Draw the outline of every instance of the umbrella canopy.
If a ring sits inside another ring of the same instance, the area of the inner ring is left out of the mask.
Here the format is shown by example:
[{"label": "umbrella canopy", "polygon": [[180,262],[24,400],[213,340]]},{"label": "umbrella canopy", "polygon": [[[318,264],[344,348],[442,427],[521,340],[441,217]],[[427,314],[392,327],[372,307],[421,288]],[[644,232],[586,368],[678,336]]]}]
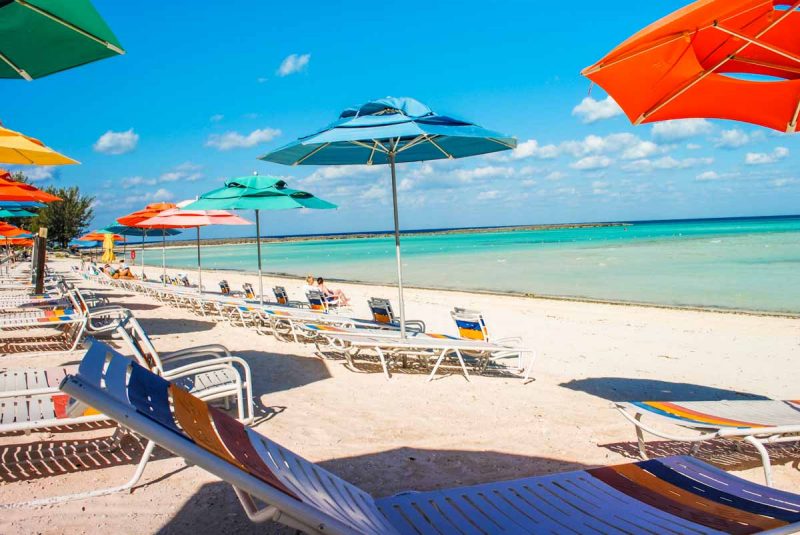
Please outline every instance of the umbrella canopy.
[{"label": "umbrella canopy", "polygon": [[[0,200],[0,207],[4,208],[13,209],[25,209],[40,208],[45,206],[45,204],[33,201],[4,201]],[[1,172],[0,176],[2,176]]]},{"label": "umbrella canopy", "polygon": [[7,239],[8,245],[13,246],[19,246],[32,247],[34,242],[29,238],[19,237],[17,238],[13,238]]},{"label": "umbrella canopy", "polygon": [[198,200],[185,206],[186,210],[211,210],[215,209],[228,210],[238,210],[251,209],[255,211],[259,284],[259,301],[263,303],[263,279],[260,232],[260,210],[277,210],[303,208],[316,209],[333,209],[337,206],[318,198],[310,193],[289,188],[284,180],[272,177],[255,175],[248,177],[243,177],[226,180],[224,187],[202,194]]},{"label": "umbrella canopy", "polygon": [[82,236],[76,239],[82,241],[106,241],[106,236],[111,236],[112,241],[124,241],[124,237],[116,234],[110,234],[105,232],[97,231],[93,231]]},{"label": "umbrella canopy", "polygon": [[289,165],[389,164],[391,171],[401,331],[401,336],[405,337],[405,313],[404,309],[397,195],[396,163],[459,158],[513,149],[517,143],[515,138],[482,128],[474,123],[434,113],[430,108],[415,99],[387,97],[344,110],[336,121],[316,133],[299,139],[260,158],[261,160]]},{"label": "umbrella canopy", "polygon": [[139,223],[140,226],[157,229],[193,228],[211,225],[248,225],[253,223],[239,216],[224,210],[184,210],[175,208],[166,210],[155,216]]},{"label": "umbrella canopy", "polygon": [[22,229],[14,226],[7,223],[3,223],[0,226],[0,236],[8,238],[26,238],[34,236],[29,232]]},{"label": "umbrella canopy", "polygon": [[5,0],[0,3],[0,34],[4,35],[0,48],[0,78],[21,78],[30,80],[105,58],[124,53],[116,37],[88,0]]},{"label": "umbrella canopy", "polygon": [[34,165],[59,165],[78,164],[78,162],[61,154],[46,146],[39,140],[0,126],[0,163],[9,164]]},{"label": "umbrella canopy", "polygon": [[141,226],[157,229],[196,228],[197,236],[198,291],[202,291],[202,272],[200,242],[200,227],[212,225],[248,225],[253,223],[245,219],[224,210],[187,210],[176,208],[163,211],[158,215],[140,223]]},{"label": "umbrella canopy", "polygon": [[[111,233],[123,236],[131,236],[142,237],[147,235],[147,229],[127,226],[123,225],[115,224],[113,225],[109,225],[99,230],[98,232],[105,233]],[[178,235],[182,231],[175,229],[163,229],[168,236]],[[160,236],[161,232],[158,233]]]},{"label": "umbrella canopy", "polygon": [[800,111],[800,42],[797,38],[800,21],[799,2],[785,3],[788,9],[776,9],[778,3],[759,0],[700,0],[654,23],[626,40],[597,63],[585,69],[583,74],[602,87],[614,98],[634,124],[685,118],[714,118],[738,120],[788,132],[795,132]]},{"label": "umbrella canopy", "polygon": [[122,225],[129,226],[138,226],[137,224],[157,215],[165,210],[176,208],[176,204],[166,202],[150,203],[143,209],[121,217],[117,218],[117,222]]},{"label": "umbrella canopy", "polygon": [[0,217],[6,218],[19,217],[35,217],[37,214],[28,211],[22,208],[8,208],[0,207]]},{"label": "umbrella canopy", "polygon": [[9,172],[0,172],[0,200],[16,203],[24,202],[43,203],[48,203],[62,200],[58,197],[43,191],[29,184],[13,181]]}]

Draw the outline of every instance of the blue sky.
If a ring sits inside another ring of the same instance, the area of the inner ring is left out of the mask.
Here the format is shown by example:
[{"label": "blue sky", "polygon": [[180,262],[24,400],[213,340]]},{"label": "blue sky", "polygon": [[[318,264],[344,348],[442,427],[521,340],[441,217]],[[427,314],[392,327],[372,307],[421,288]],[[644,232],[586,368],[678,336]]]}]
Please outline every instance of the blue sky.
[{"label": "blue sky", "polygon": [[[397,3],[331,2],[126,2],[94,0],[95,5],[116,33],[128,54],[31,82],[3,81],[7,105],[0,118],[8,128],[20,130],[81,161],[83,165],[31,171],[40,184],[76,185],[97,197],[95,226],[102,226],[150,201],[187,199],[221,185],[223,178],[258,173],[284,176],[289,183],[340,205],[340,210],[275,212],[263,216],[267,234],[282,234],[391,229],[388,169],[382,166],[341,168],[285,167],[256,160],[257,156],[328,124],[345,108],[381,96],[413,96],[433,108],[518,137],[520,147],[512,154],[400,166],[401,227],[405,228],[780,214],[798,213],[797,139],[745,124],[703,120],[633,127],[599,88],[594,88],[578,73],[635,31],[685,4],[674,1],[649,2],[613,1],[580,4],[513,1],[491,4],[471,0]],[[252,227],[206,230],[208,236],[253,234]]]}]

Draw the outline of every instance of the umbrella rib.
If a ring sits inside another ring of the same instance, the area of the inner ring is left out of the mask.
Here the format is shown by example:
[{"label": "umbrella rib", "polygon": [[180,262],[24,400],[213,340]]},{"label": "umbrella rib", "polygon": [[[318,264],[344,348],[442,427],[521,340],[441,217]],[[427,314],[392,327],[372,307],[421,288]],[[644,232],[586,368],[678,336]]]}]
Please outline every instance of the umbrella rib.
[{"label": "umbrella rib", "polygon": [[749,44],[756,46],[800,64],[800,57],[797,56],[779,48],[764,42],[757,37],[755,39],[735,31],[716,24],[714,27],[722,32],[738,38],[745,41]]},{"label": "umbrella rib", "polygon": [[734,56],[733,60],[740,62],[766,68],[783,71],[795,74],[800,74],[800,67],[793,67],[785,66],[769,62],[756,60],[738,56]]},{"label": "umbrella rib", "polygon": [[372,165],[375,152],[377,148],[377,141],[374,140],[372,149],[371,149],[369,157],[367,161],[367,165]]},{"label": "umbrella rib", "polygon": [[454,159],[454,158],[451,154],[446,151],[437,143],[436,142],[434,137],[429,136],[425,133],[426,140],[430,143],[440,151],[449,159]]},{"label": "umbrella rib", "polygon": [[313,155],[327,147],[330,143],[324,143],[306,155],[296,161],[292,164],[293,166],[301,164],[307,159],[313,156]]},{"label": "umbrella rib", "polygon": [[111,43],[100,38],[51,13],[31,4],[25,0],[14,0],[20,5],[38,13],[92,40],[121,55],[125,54],[124,50]]},{"label": "umbrella rib", "polygon": [[787,127],[787,133],[794,133],[797,129],[797,125],[798,117],[800,114],[800,100],[799,98],[791,121]]},{"label": "umbrella rib", "polygon": [[361,141],[355,140],[350,140],[349,143],[368,149],[373,150],[373,148],[381,152],[388,153],[389,151],[381,144],[378,139],[373,140],[374,145],[369,145],[369,144]]},{"label": "umbrella rib", "polygon": [[687,35],[687,32],[681,32],[679,33],[670,35],[656,41],[649,46],[645,48],[627,53],[607,63],[600,63],[583,70],[582,73],[585,77],[606,68],[628,60],[651,51],[659,47],[670,43],[677,40],[682,39]]},{"label": "umbrella rib", "polygon": [[0,59],[8,65],[23,78],[28,81],[32,81],[33,79],[26,71],[20,68],[15,64],[6,56],[0,52]]},{"label": "umbrella rib", "polygon": [[402,147],[398,150],[397,149],[397,153],[400,153],[417,145],[421,142],[425,140],[425,134],[422,134],[413,139],[408,143]]},{"label": "umbrella rib", "polygon": [[[664,99],[659,103],[642,114],[634,123],[634,125],[639,125],[648,117],[657,112],[683,94],[708,76],[716,71],[726,63],[741,52],[751,44],[748,37],[748,41],[731,54],[720,61],[710,69],[703,72],[693,80],[677,91],[672,93],[668,98]],[[784,20],[800,6],[800,0],[793,4],[791,9],[788,10],[762,30],[756,34],[755,39],[759,39],[768,32]],[[714,27],[721,29],[715,21]]]},{"label": "umbrella rib", "polygon": [[491,141],[506,147],[513,150],[517,147],[513,145],[505,142],[499,139],[488,137],[490,138],[485,138]]}]

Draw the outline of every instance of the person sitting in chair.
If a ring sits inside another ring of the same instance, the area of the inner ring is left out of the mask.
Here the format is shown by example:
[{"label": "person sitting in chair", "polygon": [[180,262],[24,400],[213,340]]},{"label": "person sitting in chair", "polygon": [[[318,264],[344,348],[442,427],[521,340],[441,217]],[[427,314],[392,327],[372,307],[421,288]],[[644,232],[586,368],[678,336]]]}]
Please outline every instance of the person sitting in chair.
[{"label": "person sitting in chair", "polygon": [[339,305],[345,306],[349,305],[349,299],[342,290],[334,290],[330,289],[326,286],[322,277],[317,278],[317,285],[316,289],[322,293],[324,297],[328,300],[335,299]]}]

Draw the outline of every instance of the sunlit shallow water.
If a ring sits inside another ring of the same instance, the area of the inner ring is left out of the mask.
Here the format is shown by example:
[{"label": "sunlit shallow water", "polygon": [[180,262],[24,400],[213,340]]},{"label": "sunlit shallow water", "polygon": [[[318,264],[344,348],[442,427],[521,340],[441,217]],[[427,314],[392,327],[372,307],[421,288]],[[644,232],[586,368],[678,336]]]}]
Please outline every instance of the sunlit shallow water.
[{"label": "sunlit shallow water", "polygon": [[[697,306],[780,312],[800,313],[800,217],[632,223],[627,226],[555,230],[479,232],[462,234],[416,235],[402,237],[404,277],[408,285],[439,288],[509,292],[685,306]],[[302,276],[309,273],[331,279],[343,279],[392,284],[396,281],[393,238],[363,238],[359,239],[329,239],[288,243],[271,243],[263,247],[265,271]],[[257,270],[255,245],[204,246],[203,266],[210,269]],[[173,267],[196,268],[196,251],[190,248],[167,249],[167,265]],[[156,248],[145,252],[145,263],[161,265],[161,252]]]}]

